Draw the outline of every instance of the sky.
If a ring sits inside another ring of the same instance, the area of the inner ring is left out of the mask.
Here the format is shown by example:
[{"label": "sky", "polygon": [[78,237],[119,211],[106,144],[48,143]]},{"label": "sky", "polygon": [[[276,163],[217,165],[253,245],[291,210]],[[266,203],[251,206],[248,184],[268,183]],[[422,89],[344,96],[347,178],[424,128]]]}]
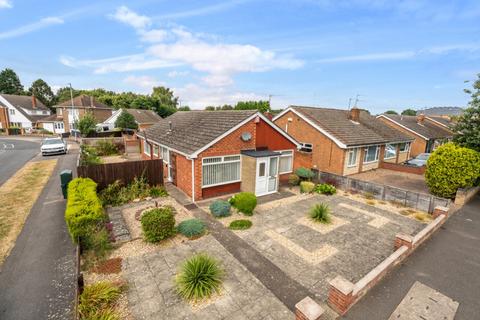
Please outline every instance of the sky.
[{"label": "sky", "polygon": [[219,0],[53,1],[0,0],[0,69],[13,68],[27,88],[35,79],[42,78],[55,89],[71,83],[74,88],[91,89],[101,87],[109,90],[149,93],[153,86],[162,85],[172,88],[182,103],[196,109],[211,105],[233,104],[240,100],[271,100],[272,108],[283,108],[289,105],[319,106],[346,109],[358,99],[357,106],[379,113],[391,109],[399,111],[411,107],[418,109],[436,106],[466,106],[469,97],[463,91],[480,71],[480,0],[449,1],[403,0]]}]

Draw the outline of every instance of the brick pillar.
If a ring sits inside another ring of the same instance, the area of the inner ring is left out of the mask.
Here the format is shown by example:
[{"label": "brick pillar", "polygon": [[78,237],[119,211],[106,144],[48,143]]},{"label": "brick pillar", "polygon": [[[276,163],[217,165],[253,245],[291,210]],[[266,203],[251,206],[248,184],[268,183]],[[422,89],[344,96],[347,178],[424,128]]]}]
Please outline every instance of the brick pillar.
[{"label": "brick pillar", "polygon": [[295,305],[295,320],[320,320],[324,312],[323,308],[312,299],[310,297],[306,297]]},{"label": "brick pillar", "polygon": [[447,217],[448,217],[448,214],[449,208],[441,206],[436,206],[438,207],[435,207],[433,212],[432,214],[433,218],[437,218],[439,216],[443,214],[444,215]]},{"label": "brick pillar", "polygon": [[329,282],[330,286],[328,297],[328,302],[329,306],[341,315],[344,315],[353,304],[354,300],[353,294],[353,290],[354,284],[340,276],[338,276]]},{"label": "brick pillar", "polygon": [[395,236],[394,249],[396,250],[404,245],[408,247],[410,250],[413,246],[413,238],[409,235],[404,234],[400,233],[402,234],[398,234]]},{"label": "brick pillar", "polygon": [[361,147],[360,146],[360,151],[359,168],[358,172],[361,173],[363,169],[363,162],[365,150],[365,148]]}]

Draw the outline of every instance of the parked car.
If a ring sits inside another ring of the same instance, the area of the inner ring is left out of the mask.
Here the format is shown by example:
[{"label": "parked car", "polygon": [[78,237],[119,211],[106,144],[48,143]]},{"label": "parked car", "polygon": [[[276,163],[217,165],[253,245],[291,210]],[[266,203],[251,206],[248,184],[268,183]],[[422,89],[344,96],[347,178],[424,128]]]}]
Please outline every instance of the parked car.
[{"label": "parked car", "polygon": [[41,152],[43,156],[53,154],[66,154],[68,150],[67,145],[67,143],[61,138],[47,138],[43,140],[41,147]]},{"label": "parked car", "polygon": [[417,167],[426,166],[427,161],[431,154],[429,153],[421,153],[416,157],[407,161],[406,162],[407,165],[415,166]]}]

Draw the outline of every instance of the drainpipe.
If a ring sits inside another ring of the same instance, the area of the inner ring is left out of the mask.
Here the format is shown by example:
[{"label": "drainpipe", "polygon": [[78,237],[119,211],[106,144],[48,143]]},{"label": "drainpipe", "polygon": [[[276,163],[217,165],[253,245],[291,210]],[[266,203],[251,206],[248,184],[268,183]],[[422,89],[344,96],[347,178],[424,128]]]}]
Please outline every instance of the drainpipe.
[{"label": "drainpipe", "polygon": [[192,202],[195,203],[195,178],[194,163],[195,159],[193,157],[191,160],[192,165],[191,167],[192,185]]}]

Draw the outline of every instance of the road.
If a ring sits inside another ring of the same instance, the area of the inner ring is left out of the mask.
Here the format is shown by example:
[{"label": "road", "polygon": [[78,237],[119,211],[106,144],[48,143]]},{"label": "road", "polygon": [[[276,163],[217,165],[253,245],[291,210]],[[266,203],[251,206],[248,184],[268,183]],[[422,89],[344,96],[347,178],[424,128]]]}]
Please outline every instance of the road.
[{"label": "road", "polygon": [[[1,268],[0,275],[0,319],[4,320],[51,319],[72,319],[76,279],[75,274],[75,248],[68,234],[64,219],[65,201],[62,196],[60,187],[59,172],[64,169],[74,169],[77,155],[75,151],[66,155],[48,157],[49,159],[58,158],[58,162],[53,173],[33,207],[19,236],[14,247]],[[13,152],[13,157],[17,158],[16,153],[22,150],[17,150]],[[43,159],[39,155],[38,160]]]},{"label": "road", "polygon": [[347,313],[346,319],[363,320],[387,320],[416,280],[434,289],[460,303],[455,319],[460,320],[479,319],[480,273],[480,195],[451,217],[438,232],[434,234],[432,238],[409,257],[404,264],[390,274],[367,294],[364,298]]},{"label": "road", "polygon": [[0,137],[0,186],[22,167],[27,162],[40,152],[40,139],[34,140],[24,140]]}]

